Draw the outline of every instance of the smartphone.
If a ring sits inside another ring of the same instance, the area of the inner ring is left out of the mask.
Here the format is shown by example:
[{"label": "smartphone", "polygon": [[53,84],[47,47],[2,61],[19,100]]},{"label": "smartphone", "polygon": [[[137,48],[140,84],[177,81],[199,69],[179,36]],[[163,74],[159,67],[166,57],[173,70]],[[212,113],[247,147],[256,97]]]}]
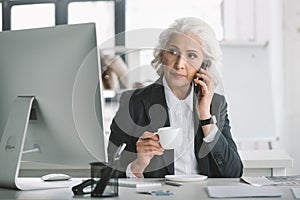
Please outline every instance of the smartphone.
[{"label": "smartphone", "polygon": [[[200,71],[201,68],[205,70],[206,70],[206,68],[210,66],[211,62],[210,60],[204,60],[202,63],[202,64],[198,72],[198,73],[202,73]],[[195,84],[194,87],[194,91],[198,96],[199,91],[201,90],[201,86],[197,84]],[[198,80],[202,80],[203,82],[203,79],[201,78],[199,79],[196,75],[196,79]]]}]

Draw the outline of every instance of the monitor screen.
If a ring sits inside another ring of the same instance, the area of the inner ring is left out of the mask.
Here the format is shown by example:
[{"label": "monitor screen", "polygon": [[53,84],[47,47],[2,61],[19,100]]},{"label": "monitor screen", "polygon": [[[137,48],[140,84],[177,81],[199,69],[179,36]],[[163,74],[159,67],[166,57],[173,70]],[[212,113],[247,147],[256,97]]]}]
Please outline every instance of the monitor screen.
[{"label": "monitor screen", "polygon": [[[11,130],[23,126],[16,120],[25,112],[16,105],[16,100],[20,100],[21,108],[26,106],[22,102],[22,98],[34,98],[31,110],[28,125],[24,124],[27,131],[21,160],[25,161],[55,164],[81,168],[89,168],[89,163],[96,161],[106,161],[106,156],[104,138],[102,109],[101,84],[99,77],[100,68],[98,60],[99,56],[97,49],[95,26],[92,22],[87,24],[67,25],[27,30],[0,32],[0,127],[1,147],[0,154],[2,158],[1,163],[14,158],[9,155],[15,147],[13,134]],[[1,167],[1,171],[6,170]]]}]

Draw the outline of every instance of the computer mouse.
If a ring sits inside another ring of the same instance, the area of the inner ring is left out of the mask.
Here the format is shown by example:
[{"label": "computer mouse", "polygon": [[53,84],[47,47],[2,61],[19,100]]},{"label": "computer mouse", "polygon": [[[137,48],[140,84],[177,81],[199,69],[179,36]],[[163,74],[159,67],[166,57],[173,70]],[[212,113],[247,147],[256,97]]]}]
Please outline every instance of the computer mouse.
[{"label": "computer mouse", "polygon": [[41,177],[42,180],[47,181],[62,181],[71,179],[71,176],[70,176],[66,174],[58,173],[54,173],[52,174],[48,174]]}]

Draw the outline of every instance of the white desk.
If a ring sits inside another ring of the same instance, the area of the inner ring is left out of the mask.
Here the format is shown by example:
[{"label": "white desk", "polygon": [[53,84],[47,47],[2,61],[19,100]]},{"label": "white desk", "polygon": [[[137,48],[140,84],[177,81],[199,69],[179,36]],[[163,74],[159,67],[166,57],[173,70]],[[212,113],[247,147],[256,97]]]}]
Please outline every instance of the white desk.
[{"label": "white desk", "polygon": [[289,154],[286,152],[282,150],[254,150],[249,151],[239,151],[240,156],[244,165],[244,176],[272,176],[270,175],[277,176],[282,176],[286,175],[286,170],[287,168],[291,168],[293,165],[293,161]]},{"label": "white desk", "polygon": [[[244,165],[244,176],[270,176],[272,175],[277,176],[281,176],[286,175],[286,169],[293,167],[293,161],[291,157],[285,151],[279,150],[254,150],[256,151],[250,150],[252,151],[239,151],[240,156]],[[49,166],[40,164],[32,165],[35,163],[22,163],[21,166],[20,177],[39,177],[48,173],[64,173],[69,174],[74,177],[86,177],[90,175],[89,165],[84,169],[68,169],[64,166]]]},{"label": "white desk", "polygon": [[[192,183],[185,183],[184,186],[178,187],[171,186],[167,185],[163,185],[162,188],[171,190],[175,195],[160,197],[142,194],[137,194],[134,188],[119,187],[119,196],[114,198],[103,198],[113,200],[117,199],[121,200],[125,199],[136,200],[142,199],[145,200],[149,199],[180,200],[186,199],[187,200],[200,200],[210,199],[204,189],[206,186],[217,185],[240,185],[245,183],[239,182],[239,179],[208,179],[202,182]],[[46,190],[24,191],[19,191],[4,189],[0,189],[0,199],[21,199],[25,200],[40,199],[48,200],[59,199],[61,200],[66,199],[98,199],[87,195],[85,196],[73,196],[71,189],[71,187],[79,183],[82,179],[78,179],[70,181],[70,188],[52,189]],[[290,189],[292,187],[282,186],[278,188],[285,194],[280,198],[267,198],[268,200],[275,199],[294,199],[293,195]],[[248,200],[257,198],[238,198]]]}]

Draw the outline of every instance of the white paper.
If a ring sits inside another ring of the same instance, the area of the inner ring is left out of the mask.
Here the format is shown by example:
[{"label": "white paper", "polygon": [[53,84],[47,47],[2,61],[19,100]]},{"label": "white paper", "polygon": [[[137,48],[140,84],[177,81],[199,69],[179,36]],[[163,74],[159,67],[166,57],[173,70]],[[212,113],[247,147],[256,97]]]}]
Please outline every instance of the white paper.
[{"label": "white paper", "polygon": [[207,188],[207,192],[210,198],[231,198],[250,197],[279,197],[283,195],[283,194],[278,188],[271,186],[266,186],[258,187],[249,185],[246,185],[242,186],[208,186]]},{"label": "white paper", "polygon": [[298,175],[294,176],[264,176],[246,177],[241,177],[241,181],[242,180],[249,184],[256,186],[275,185],[300,185],[300,176]]},{"label": "white paper", "polygon": [[264,176],[261,176],[257,177],[241,177],[241,179],[247,183],[252,185],[255,186],[263,186],[272,185],[276,185],[276,183],[268,179]]},{"label": "white paper", "polygon": [[300,199],[300,188],[293,188],[291,189],[296,199]]},{"label": "white paper", "polygon": [[161,187],[162,185],[162,183],[160,182],[156,182],[144,181],[144,179],[119,179],[119,183],[118,181],[119,186],[124,187],[134,187],[136,188],[141,187],[139,188],[146,187]]}]

